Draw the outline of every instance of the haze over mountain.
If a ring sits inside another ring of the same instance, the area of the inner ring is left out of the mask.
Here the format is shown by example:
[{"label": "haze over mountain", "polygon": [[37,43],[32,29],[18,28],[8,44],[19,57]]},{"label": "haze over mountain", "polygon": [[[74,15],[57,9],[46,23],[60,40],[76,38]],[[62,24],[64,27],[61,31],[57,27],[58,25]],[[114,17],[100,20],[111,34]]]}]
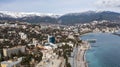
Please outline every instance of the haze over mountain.
[{"label": "haze over mountain", "polygon": [[95,20],[98,21],[105,20],[119,22],[120,20],[120,13],[113,12],[109,11],[90,11],[79,13],[71,13],[63,15],[48,14],[37,13],[33,12],[31,13],[17,12],[2,11],[0,11],[0,20],[16,21],[22,21],[32,23],[54,23],[69,24],[84,23],[86,23],[91,22]]}]

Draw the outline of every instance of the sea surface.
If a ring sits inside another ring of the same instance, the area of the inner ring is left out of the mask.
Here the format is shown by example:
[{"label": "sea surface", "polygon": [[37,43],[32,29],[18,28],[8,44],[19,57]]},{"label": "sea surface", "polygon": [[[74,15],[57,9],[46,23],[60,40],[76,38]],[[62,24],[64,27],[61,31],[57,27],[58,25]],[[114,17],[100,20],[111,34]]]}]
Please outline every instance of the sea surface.
[{"label": "sea surface", "polygon": [[91,49],[89,49],[86,53],[86,59],[88,63],[88,67],[120,67],[120,36],[115,35],[108,33],[89,33],[89,34],[81,36],[81,39],[85,40],[90,39],[97,39],[96,43],[90,43],[91,47]]}]

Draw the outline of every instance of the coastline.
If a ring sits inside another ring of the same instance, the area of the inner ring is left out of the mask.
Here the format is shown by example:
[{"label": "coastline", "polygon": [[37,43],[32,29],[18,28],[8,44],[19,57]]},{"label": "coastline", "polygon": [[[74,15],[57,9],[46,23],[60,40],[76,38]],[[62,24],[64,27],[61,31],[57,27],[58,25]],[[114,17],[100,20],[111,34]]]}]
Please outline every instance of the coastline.
[{"label": "coastline", "polygon": [[87,41],[83,41],[83,42],[80,47],[79,45],[77,48],[77,53],[75,54],[78,54],[74,57],[76,58],[75,61],[76,59],[75,63],[76,62],[75,66],[72,67],[88,67],[88,65],[85,55],[86,57],[86,52],[90,47],[88,42]]},{"label": "coastline", "polygon": [[90,48],[90,43],[86,42],[88,43],[86,44],[88,47],[84,52],[84,58],[83,58],[85,63],[85,67],[88,67],[88,63],[86,59],[86,53],[91,47]]},{"label": "coastline", "polygon": [[[94,44],[93,43],[88,43],[89,46],[89,49],[85,51],[85,54],[84,54],[84,60],[86,60],[86,67],[91,66],[91,67],[97,67],[97,66],[106,66],[107,65],[109,66],[112,64],[115,66],[115,65],[119,65],[119,62],[118,63],[114,62],[110,64],[108,63],[104,65],[104,63],[102,61],[105,61],[105,62],[112,62],[112,61],[116,61],[118,57],[119,58],[117,55],[114,53],[114,51],[118,51],[119,50],[119,48],[117,48],[118,46],[120,46],[120,42],[117,41],[120,39],[120,37],[111,33],[100,33],[96,35],[96,34],[93,33],[93,34],[89,34],[88,36],[86,36],[80,39],[86,40],[88,38],[88,39],[91,39],[94,38],[98,40],[97,43],[94,43]],[[116,56],[116,58],[115,58],[116,60],[111,60],[111,61],[104,60],[104,58],[102,60],[101,57],[106,57],[106,59],[112,58],[113,56]],[[110,52],[112,52],[112,53],[109,53],[110,55],[112,55],[112,56],[109,57],[106,57],[106,52],[108,49]],[[100,51],[100,52],[103,52],[103,54],[101,54],[99,53],[99,49],[97,49],[96,47],[93,46],[96,46],[103,49],[105,49],[105,50]],[[94,51],[96,51],[98,54],[96,54],[92,51],[91,50],[89,51],[89,49],[93,49],[91,48],[92,44],[94,49],[95,48]],[[97,55],[97,57],[95,57],[95,61],[93,61],[94,60],[94,55]],[[116,43],[117,47],[116,46],[114,46],[114,43]],[[93,37],[89,37],[89,36],[95,35]],[[113,53],[111,49],[113,48]],[[106,47],[108,47],[106,51]],[[101,47],[101,45],[103,46]],[[114,47],[112,47],[113,45]],[[98,54],[100,55],[98,56]],[[101,60],[100,62],[99,60]],[[100,65],[99,63],[101,63]],[[88,54],[91,53],[91,54]],[[104,37],[106,37],[104,38]],[[89,62],[91,62],[89,63]],[[98,46],[99,45],[99,46]],[[119,53],[119,52],[118,52]],[[113,54],[113,55],[112,55]],[[98,62],[99,61],[99,62]]]},{"label": "coastline", "polygon": [[[87,61],[86,54],[89,49],[91,49],[91,47],[90,43],[85,40],[83,41],[88,43],[85,44],[88,46],[88,49],[84,50],[84,55],[83,59],[84,57],[85,67],[89,67],[88,64],[90,62]],[[110,34],[118,36],[120,36],[118,33],[117,35],[113,33],[103,33],[106,34]],[[88,33],[81,35],[81,36],[89,34],[90,33]],[[96,32],[99,33],[101,32]],[[96,33],[95,32],[95,34],[96,34]]]}]

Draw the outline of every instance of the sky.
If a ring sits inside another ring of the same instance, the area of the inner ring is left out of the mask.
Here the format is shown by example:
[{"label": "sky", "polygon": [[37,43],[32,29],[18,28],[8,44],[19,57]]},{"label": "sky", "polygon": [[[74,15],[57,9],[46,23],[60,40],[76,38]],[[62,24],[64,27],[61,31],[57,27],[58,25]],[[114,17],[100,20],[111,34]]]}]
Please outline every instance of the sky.
[{"label": "sky", "polygon": [[48,13],[62,14],[69,13],[81,12],[88,11],[111,11],[120,12],[120,0],[0,0],[0,11],[5,11],[20,12],[33,12]]}]

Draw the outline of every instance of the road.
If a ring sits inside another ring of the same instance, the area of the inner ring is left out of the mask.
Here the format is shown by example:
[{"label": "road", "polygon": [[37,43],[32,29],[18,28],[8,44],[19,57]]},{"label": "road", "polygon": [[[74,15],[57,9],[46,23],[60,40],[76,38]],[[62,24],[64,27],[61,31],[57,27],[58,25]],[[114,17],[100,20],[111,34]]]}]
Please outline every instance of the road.
[{"label": "road", "polygon": [[83,43],[85,44],[80,45],[82,46],[74,47],[73,52],[73,62],[72,67],[87,67],[86,64],[86,60],[84,60],[85,51],[88,49],[88,45],[87,44],[89,43]]}]

